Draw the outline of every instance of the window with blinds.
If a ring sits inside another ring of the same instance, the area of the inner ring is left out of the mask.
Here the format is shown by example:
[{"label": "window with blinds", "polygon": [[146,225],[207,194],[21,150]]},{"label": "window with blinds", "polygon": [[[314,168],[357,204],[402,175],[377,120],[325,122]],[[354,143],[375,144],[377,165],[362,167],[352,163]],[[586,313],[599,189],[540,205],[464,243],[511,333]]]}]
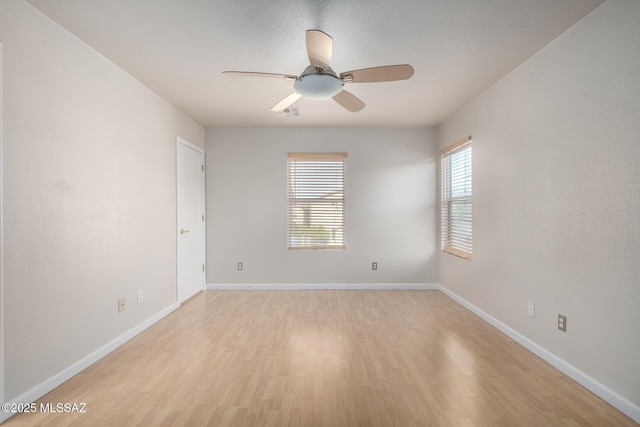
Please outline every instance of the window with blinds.
[{"label": "window with blinds", "polygon": [[344,170],[346,153],[288,153],[288,249],[345,249],[345,193]]},{"label": "window with blinds", "polygon": [[469,260],[472,260],[472,154],[471,137],[465,140],[448,147],[441,151],[441,246],[443,251]]}]

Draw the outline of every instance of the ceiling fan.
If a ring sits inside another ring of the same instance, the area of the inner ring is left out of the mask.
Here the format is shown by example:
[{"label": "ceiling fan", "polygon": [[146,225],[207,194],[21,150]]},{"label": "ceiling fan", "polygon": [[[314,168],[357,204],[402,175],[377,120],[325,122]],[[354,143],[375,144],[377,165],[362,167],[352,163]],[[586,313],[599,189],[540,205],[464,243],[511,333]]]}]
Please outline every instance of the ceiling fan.
[{"label": "ceiling fan", "polygon": [[313,29],[306,31],[306,48],[310,63],[299,76],[285,74],[237,71],[224,71],[223,74],[239,76],[284,78],[286,80],[294,80],[294,91],[274,105],[270,110],[275,112],[284,110],[303,96],[312,99],[326,99],[331,98],[344,108],[352,112],[361,111],[365,105],[360,99],[344,89],[344,83],[388,82],[409,79],[414,73],[414,69],[408,64],[383,66],[354,70],[336,74],[329,65],[332,56],[333,40],[331,36],[319,30]]}]

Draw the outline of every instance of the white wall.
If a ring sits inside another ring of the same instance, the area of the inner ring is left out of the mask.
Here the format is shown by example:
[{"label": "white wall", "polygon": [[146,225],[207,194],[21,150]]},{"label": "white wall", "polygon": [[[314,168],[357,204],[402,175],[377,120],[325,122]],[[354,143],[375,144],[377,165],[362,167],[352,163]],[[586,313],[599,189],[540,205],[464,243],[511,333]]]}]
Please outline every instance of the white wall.
[{"label": "white wall", "polygon": [[[176,135],[204,147],[204,129],[22,0],[0,1],[0,41],[4,50],[3,161],[4,199],[3,294],[5,402],[26,392],[176,301],[175,166]],[[129,305],[124,313],[117,314],[117,299],[124,295]],[[144,304],[134,304],[137,290],[144,290]]]},{"label": "white wall", "polygon": [[[471,262],[440,254],[440,283],[493,317],[506,324],[634,403],[640,405],[640,156],[640,2],[633,0],[610,0],[439,127],[439,143],[442,147],[473,134],[474,166],[474,254]],[[555,327],[558,312],[568,316],[568,330],[564,334]],[[536,302],[536,318],[527,317],[527,301]]]},{"label": "white wall", "polygon": [[[280,128],[276,129],[215,129],[207,131],[206,159],[207,169],[207,282],[213,284],[264,284],[319,283],[346,284],[369,283],[435,283],[437,277],[436,214],[436,143],[434,130],[423,128],[410,129],[314,128]],[[346,201],[346,250],[291,251],[287,249],[287,152],[348,152],[345,169]],[[237,261],[244,262],[244,271],[236,271]],[[378,271],[371,271],[371,261],[378,262]]]}]

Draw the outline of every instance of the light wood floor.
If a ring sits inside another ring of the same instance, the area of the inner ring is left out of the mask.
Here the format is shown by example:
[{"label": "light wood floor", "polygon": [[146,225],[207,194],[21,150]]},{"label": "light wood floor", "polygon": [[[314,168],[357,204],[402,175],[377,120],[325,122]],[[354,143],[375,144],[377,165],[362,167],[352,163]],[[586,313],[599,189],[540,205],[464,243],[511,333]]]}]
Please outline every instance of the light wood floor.
[{"label": "light wood floor", "polygon": [[4,424],[8,426],[29,425],[117,426],[136,425],[163,426],[492,426],[631,426],[634,422],[460,306],[438,291],[397,290],[355,291],[340,290],[270,291],[205,291],[172,314],[42,398],[38,403],[87,402],[85,414],[18,414]]}]

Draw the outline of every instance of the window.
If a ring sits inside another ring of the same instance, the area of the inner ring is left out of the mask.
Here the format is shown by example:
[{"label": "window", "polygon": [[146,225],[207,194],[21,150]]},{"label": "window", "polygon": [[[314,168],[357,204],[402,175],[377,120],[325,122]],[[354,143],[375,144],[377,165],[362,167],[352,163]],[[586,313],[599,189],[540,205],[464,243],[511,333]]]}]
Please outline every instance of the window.
[{"label": "window", "polygon": [[441,151],[441,246],[443,251],[469,260],[472,260],[472,154],[471,137],[465,140],[448,147]]},{"label": "window", "polygon": [[344,168],[346,153],[288,153],[288,249],[345,249],[345,201]]}]

